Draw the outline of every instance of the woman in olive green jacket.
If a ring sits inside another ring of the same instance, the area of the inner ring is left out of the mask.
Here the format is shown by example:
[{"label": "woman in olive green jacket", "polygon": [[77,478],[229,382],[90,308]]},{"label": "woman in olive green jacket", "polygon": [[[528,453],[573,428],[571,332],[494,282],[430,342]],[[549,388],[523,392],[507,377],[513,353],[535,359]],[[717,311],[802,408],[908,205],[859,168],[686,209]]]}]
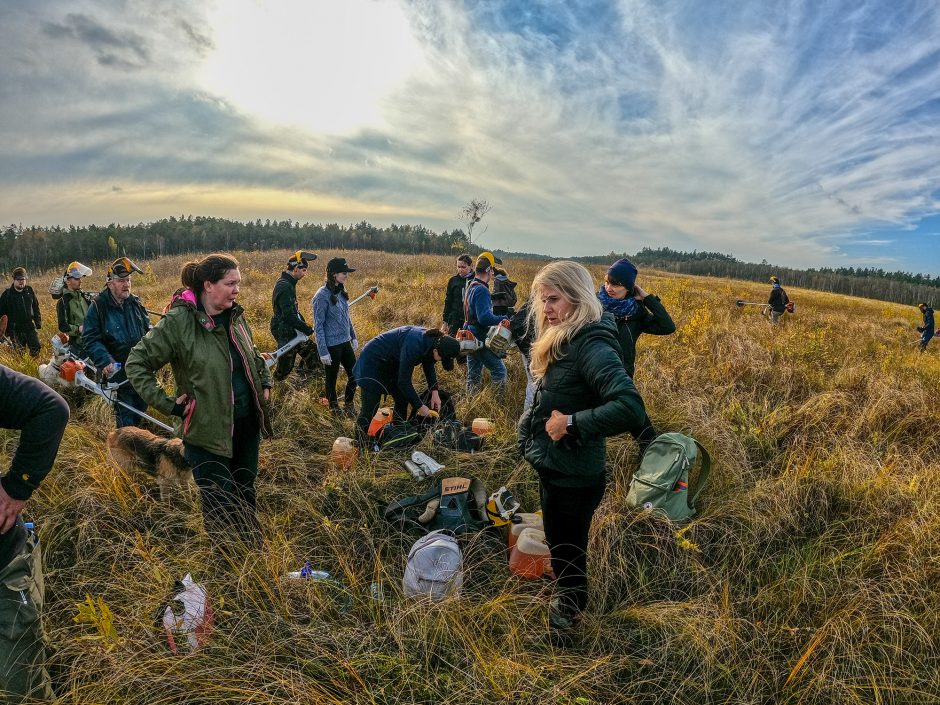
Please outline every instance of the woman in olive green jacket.
[{"label": "woman in olive green jacket", "polygon": [[[230,537],[253,543],[260,537],[255,511],[255,484],[261,435],[270,435],[267,407],[271,383],[266,365],[256,348],[242,309],[235,300],[239,291],[240,274],[237,261],[229,255],[216,254],[184,265],[181,276],[184,288],[178,293],[165,317],[132,349],[126,364],[127,376],[134,388],[150,405],[164,413],[179,417],[177,432],[184,442],[184,457],[189,462],[201,494],[205,528],[212,538],[223,545]],[[176,397],[168,396],[155,377],[158,370],[170,363],[176,383]]]}]

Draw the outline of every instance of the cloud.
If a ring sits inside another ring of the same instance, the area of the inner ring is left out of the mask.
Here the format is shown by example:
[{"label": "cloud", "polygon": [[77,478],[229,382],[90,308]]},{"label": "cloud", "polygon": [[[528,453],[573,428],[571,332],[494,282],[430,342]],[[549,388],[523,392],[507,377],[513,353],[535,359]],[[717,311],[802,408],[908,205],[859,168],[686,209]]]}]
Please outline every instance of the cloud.
[{"label": "cloud", "polygon": [[43,32],[50,38],[59,40],[73,39],[87,46],[96,56],[99,63],[104,66],[110,66],[123,69],[141,69],[150,63],[150,53],[146,39],[132,30],[116,31],[110,29],[95,19],[85,14],[68,14],[63,24],[52,22],[43,22]]},{"label": "cloud", "polygon": [[[233,97],[199,82],[200,69],[224,44],[207,10],[180,0],[156,7],[138,0],[23,4],[8,16],[11,40],[0,47],[0,98],[19,109],[0,113],[0,140],[10,146],[0,158],[0,208],[38,220],[118,181],[124,190],[119,201],[95,197],[96,220],[140,219],[165,195],[165,213],[177,212],[176,198],[190,189],[210,197],[183,199],[221,215],[245,212],[246,203],[277,218],[279,204],[293,216],[315,221],[325,214],[354,222],[370,214],[445,230],[459,226],[455,213],[473,196],[495,204],[483,242],[490,246],[563,255],[636,250],[645,245],[730,252],[745,259],[809,266],[833,263],[865,246],[886,247],[897,230],[910,230],[940,208],[940,49],[940,14],[934,2],[751,3],[746,5],[665,0],[406,3],[405,13],[423,57],[406,79],[380,101],[381,117],[346,135],[332,135],[280,124],[246,111]],[[335,62],[350,61],[369,48],[342,34]],[[318,96],[313,79],[285,87]],[[18,187],[43,195],[50,203],[18,197]],[[261,75],[277,75],[281,65],[259,65]],[[912,255],[901,264],[916,268],[924,261]],[[276,26],[255,35],[277,39]],[[354,22],[327,31],[353,31]]]}]

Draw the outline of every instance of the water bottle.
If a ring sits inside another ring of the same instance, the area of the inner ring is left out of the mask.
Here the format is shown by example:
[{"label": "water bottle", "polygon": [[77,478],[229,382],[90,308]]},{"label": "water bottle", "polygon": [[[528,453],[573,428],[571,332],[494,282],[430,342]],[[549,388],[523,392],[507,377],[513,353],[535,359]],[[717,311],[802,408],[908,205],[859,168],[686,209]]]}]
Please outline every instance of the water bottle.
[{"label": "water bottle", "polygon": [[293,571],[288,573],[286,577],[293,579],[308,579],[320,581],[325,581],[330,580],[332,576],[329,572],[320,570],[313,570],[308,560],[306,561],[300,571]]},{"label": "water bottle", "polygon": [[122,363],[118,362],[114,362],[112,372],[110,376],[112,378],[118,374],[122,368]]}]

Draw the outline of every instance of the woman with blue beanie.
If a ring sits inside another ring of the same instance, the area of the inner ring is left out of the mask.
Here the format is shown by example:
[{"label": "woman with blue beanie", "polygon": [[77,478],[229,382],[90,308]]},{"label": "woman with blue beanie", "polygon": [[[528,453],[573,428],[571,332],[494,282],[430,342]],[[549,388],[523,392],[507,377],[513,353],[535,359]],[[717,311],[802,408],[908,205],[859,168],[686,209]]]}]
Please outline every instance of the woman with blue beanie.
[{"label": "woman with blue beanie", "polygon": [[[618,336],[622,351],[622,358],[625,370],[631,378],[635,378],[636,342],[641,334],[668,335],[676,331],[675,325],[658,296],[649,294],[636,283],[638,269],[629,259],[621,258],[608,268],[604,283],[597,295],[605,312],[612,314],[616,320]],[[642,451],[658,433],[648,418],[642,433],[635,437]]]},{"label": "woman with blue beanie", "polygon": [[655,335],[667,335],[675,333],[676,327],[658,296],[649,294],[636,284],[637,267],[624,257],[610,266],[606,274],[605,283],[598,292],[598,297],[605,312],[611,313],[617,322],[619,339],[622,347],[624,366],[630,378],[635,378],[636,341],[643,332]]}]

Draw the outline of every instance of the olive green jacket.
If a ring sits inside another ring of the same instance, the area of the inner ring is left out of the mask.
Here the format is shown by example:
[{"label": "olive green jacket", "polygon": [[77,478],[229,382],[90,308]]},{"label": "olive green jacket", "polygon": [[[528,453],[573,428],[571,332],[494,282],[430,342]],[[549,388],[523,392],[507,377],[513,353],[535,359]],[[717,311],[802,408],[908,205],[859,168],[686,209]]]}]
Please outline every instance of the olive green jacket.
[{"label": "olive green jacket", "polygon": [[64,290],[56,305],[58,329],[62,332],[68,334],[70,343],[77,347],[81,347],[81,333],[79,329],[83,324],[90,303],[81,290]]},{"label": "olive green jacket", "polygon": [[[244,318],[243,310],[236,302],[231,315],[231,332],[241,359],[232,360],[225,325],[216,325],[211,317],[180,297],[173,305],[165,317],[136,344],[128,357],[125,368],[127,376],[134,388],[149,405],[168,415],[173,411],[176,397],[184,393],[195,402],[187,415],[176,421],[176,433],[187,443],[224,457],[233,457],[234,403],[232,385],[232,364],[243,364],[254,393],[256,416],[263,435],[271,435],[266,403],[263,398],[263,388],[270,387],[270,377],[265,362],[254,345],[251,332]],[[175,396],[168,396],[157,380],[156,372],[167,364],[171,364],[176,384]]]}]

